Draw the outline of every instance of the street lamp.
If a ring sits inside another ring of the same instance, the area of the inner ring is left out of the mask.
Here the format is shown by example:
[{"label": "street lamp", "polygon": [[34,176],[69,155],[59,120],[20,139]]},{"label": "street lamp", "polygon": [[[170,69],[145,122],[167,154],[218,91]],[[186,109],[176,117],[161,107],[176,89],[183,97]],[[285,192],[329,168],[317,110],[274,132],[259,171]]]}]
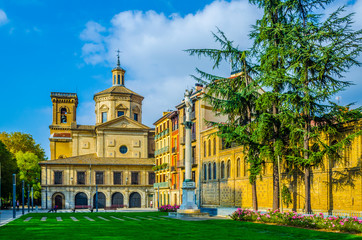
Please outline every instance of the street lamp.
[{"label": "street lamp", "polygon": [[148,189],[145,190],[146,194],[146,198],[145,196],[146,204],[146,208],[148,208]]}]

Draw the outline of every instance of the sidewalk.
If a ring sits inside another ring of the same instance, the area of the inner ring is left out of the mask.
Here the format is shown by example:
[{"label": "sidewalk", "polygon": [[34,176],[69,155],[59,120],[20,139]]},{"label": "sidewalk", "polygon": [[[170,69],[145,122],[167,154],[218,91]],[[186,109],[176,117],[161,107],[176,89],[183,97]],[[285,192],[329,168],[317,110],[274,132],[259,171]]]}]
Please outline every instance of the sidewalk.
[{"label": "sidewalk", "polygon": [[[13,210],[0,210],[0,227],[15,219],[16,219],[22,216],[22,210],[21,207],[19,211],[16,211],[16,218],[13,218]],[[24,214],[25,216],[28,212],[26,208],[24,211]]]}]

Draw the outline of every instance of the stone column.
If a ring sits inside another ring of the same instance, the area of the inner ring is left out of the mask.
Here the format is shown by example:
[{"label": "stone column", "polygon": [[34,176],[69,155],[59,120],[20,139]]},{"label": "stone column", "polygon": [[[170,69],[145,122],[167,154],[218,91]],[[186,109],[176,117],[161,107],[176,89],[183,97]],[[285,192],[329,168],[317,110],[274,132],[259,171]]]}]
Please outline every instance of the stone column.
[{"label": "stone column", "polygon": [[186,119],[184,124],[185,126],[185,132],[186,136],[185,141],[185,180],[182,185],[183,194],[182,197],[182,204],[179,209],[177,213],[196,213],[200,211],[195,203],[196,196],[195,193],[195,181],[193,183],[191,173],[192,169],[191,156],[192,158],[191,149],[192,151],[191,142],[191,131],[192,123],[190,113],[191,115],[193,104],[191,98],[192,91],[186,90],[185,97],[185,111]]}]

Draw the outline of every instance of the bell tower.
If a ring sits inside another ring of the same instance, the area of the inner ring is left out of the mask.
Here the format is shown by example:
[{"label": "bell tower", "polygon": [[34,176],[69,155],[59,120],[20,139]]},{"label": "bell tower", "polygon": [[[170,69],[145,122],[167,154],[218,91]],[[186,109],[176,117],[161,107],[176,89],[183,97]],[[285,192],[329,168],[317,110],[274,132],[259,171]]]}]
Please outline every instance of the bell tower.
[{"label": "bell tower", "polygon": [[120,51],[118,49],[117,52],[117,59],[118,57],[117,63],[117,67],[113,69],[112,70],[112,86],[125,86],[125,79],[124,81],[125,70],[120,67],[120,62],[119,55]]},{"label": "bell tower", "polygon": [[50,135],[49,139],[50,143],[51,160],[56,159],[70,157],[72,156],[72,132],[71,128],[75,125],[76,127],[76,112],[78,101],[77,94],[75,93],[51,92],[52,110],[52,125],[49,126],[50,131]]},{"label": "bell tower", "polygon": [[76,123],[76,111],[78,103],[77,93],[68,93],[56,92],[52,92],[51,94],[51,98],[53,105],[53,110],[52,108],[53,116],[52,126],[70,127],[72,123]]}]

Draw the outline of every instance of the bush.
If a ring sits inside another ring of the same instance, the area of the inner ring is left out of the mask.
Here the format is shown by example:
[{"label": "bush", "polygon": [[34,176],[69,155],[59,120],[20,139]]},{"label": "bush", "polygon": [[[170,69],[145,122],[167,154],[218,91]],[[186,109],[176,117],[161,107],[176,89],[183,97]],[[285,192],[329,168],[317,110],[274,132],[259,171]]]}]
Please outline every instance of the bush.
[{"label": "bush", "polygon": [[178,210],[180,206],[178,205],[173,205],[175,206],[169,205],[164,205],[160,207],[159,210],[161,212],[176,212],[177,210],[177,208]]},{"label": "bush", "polygon": [[336,217],[332,216],[326,217],[321,213],[312,215],[305,215],[299,214],[295,212],[286,212],[282,213],[278,210],[272,211],[270,210],[266,213],[262,213],[258,211],[254,211],[246,209],[239,209],[231,215],[231,219],[238,221],[260,222],[265,223],[275,223],[283,225],[320,229],[337,230],[345,232],[362,232],[362,220],[360,220],[356,217]]}]

